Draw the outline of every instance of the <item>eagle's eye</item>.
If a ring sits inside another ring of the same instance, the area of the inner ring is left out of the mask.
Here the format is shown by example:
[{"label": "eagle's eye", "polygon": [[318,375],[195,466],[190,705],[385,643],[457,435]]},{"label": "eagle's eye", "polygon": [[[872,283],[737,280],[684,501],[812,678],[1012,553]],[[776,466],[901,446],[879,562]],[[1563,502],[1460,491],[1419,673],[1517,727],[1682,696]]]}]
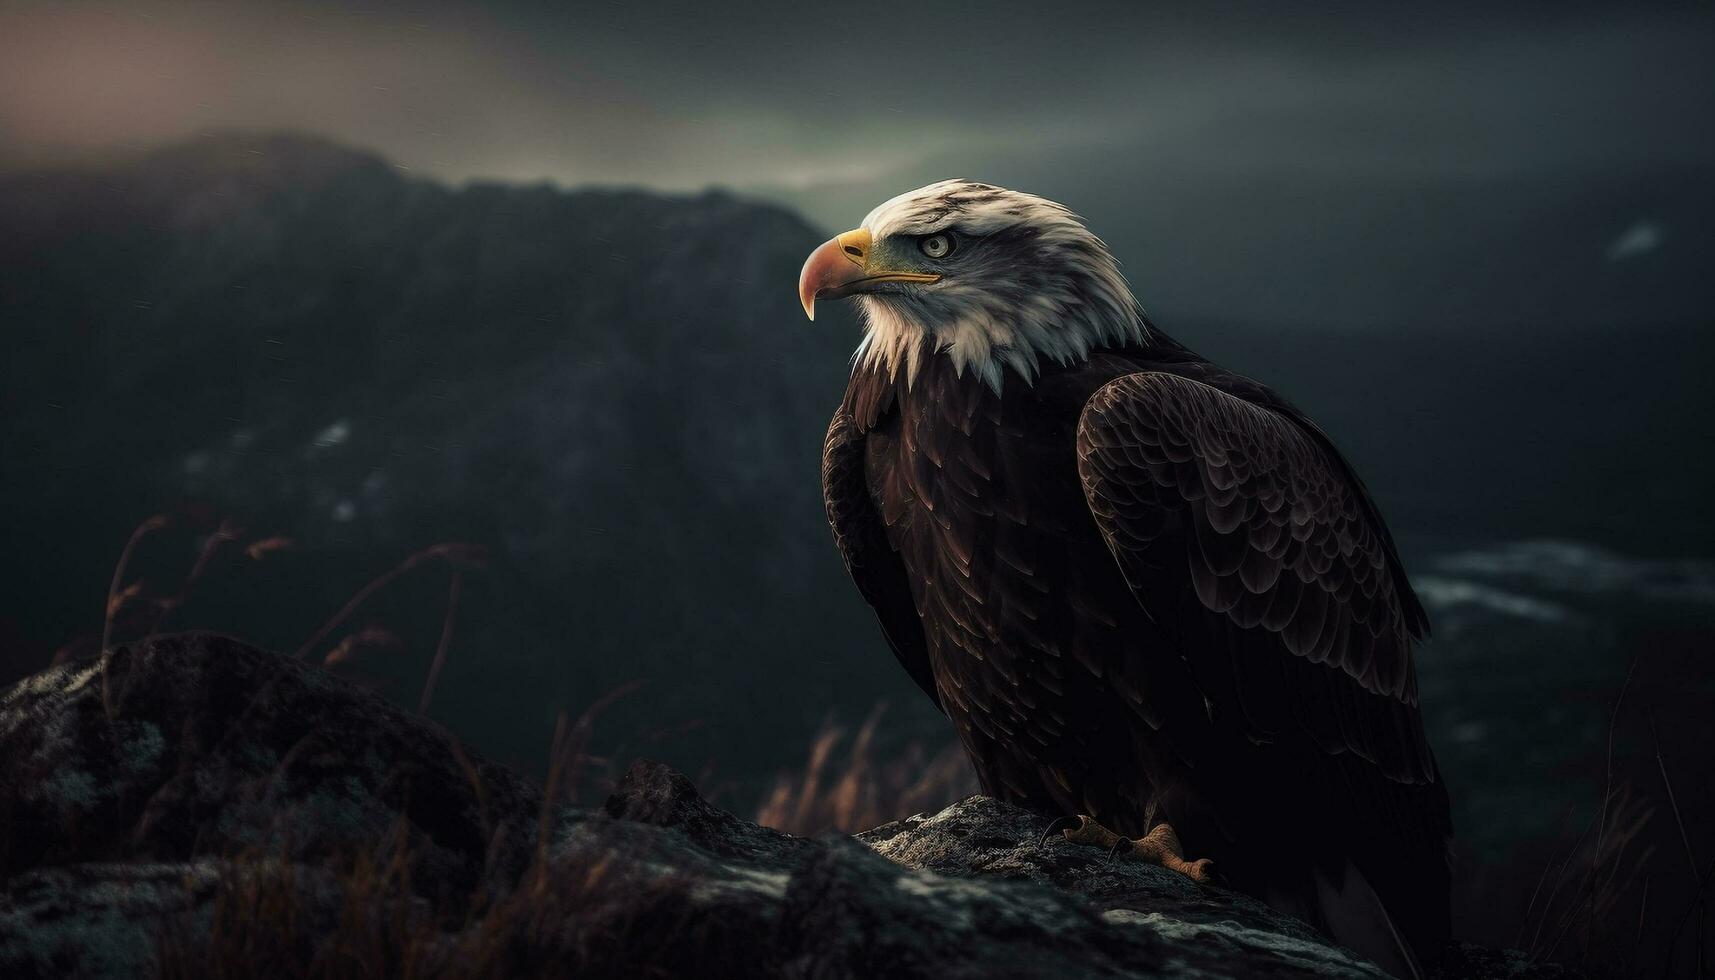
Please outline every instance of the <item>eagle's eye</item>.
[{"label": "eagle's eye", "polygon": [[937,233],[922,237],[919,241],[920,250],[928,257],[934,259],[941,259],[946,257],[954,251],[954,241],[950,235],[943,233]]}]

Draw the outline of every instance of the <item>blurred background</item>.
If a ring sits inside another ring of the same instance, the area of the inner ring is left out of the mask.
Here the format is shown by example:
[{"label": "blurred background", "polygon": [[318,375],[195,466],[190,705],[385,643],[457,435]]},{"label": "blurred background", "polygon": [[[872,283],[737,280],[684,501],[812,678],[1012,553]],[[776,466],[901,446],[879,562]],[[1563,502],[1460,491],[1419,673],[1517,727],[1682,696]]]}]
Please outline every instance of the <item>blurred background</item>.
[{"label": "blurred background", "polygon": [[[431,714],[489,755],[539,771],[558,716],[600,708],[597,743],[611,760],[656,756],[687,770],[722,804],[807,831],[937,805],[969,785],[943,721],[897,668],[839,563],[820,513],[818,451],[859,331],[848,310],[806,324],[793,292],[802,257],[889,196],[944,176],[976,177],[1063,200],[1111,243],[1152,318],[1195,349],[1272,384],[1315,416],[1362,471],[1394,528],[1437,631],[1418,659],[1427,718],[1456,806],[1461,927],[1470,937],[1615,970],[1692,963],[1715,846],[1715,509],[1715,391],[1715,7],[1423,5],[1309,12],[1276,4],[1052,4],[19,3],[0,0],[0,618],[0,682],[152,629],[215,628],[326,663]],[[858,810],[798,804],[855,771],[867,782]]]}]

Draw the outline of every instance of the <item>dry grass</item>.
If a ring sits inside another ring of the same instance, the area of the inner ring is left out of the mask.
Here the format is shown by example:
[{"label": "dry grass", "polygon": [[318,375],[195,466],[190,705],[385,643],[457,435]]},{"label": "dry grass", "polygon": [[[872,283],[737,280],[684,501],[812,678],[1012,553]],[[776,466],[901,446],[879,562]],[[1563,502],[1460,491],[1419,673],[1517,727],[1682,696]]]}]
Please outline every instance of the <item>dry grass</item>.
[{"label": "dry grass", "polygon": [[[136,601],[143,593],[143,583],[139,581],[123,586],[125,572],[137,547],[144,537],[168,524],[167,516],[157,514],[145,520],[130,535],[117,560],[106,601],[99,650],[103,651],[109,648],[116,619],[129,603]],[[101,691],[104,710],[108,719],[113,720],[115,710],[114,698],[106,664],[103,660],[101,675]]]},{"label": "dry grass", "polygon": [[[481,568],[486,559],[484,551],[478,546],[456,543],[439,543],[414,553],[358,590],[341,608],[338,612],[304,642],[293,655],[294,658],[303,658],[314,650],[353,615],[367,600],[399,578],[420,566],[433,561],[443,561],[455,566],[454,577],[458,575],[457,566],[462,564]],[[458,590],[455,584],[450,600],[443,637],[450,635],[452,611],[457,607]]]},{"label": "dry grass", "polygon": [[960,747],[954,743],[932,752],[916,742],[884,761],[879,760],[875,742],[886,706],[878,705],[848,742],[846,729],[826,723],[813,741],[803,771],[779,776],[754,816],[757,823],[794,834],[811,835],[827,832],[854,833],[920,812],[938,809],[978,792],[976,779]]},{"label": "dry grass", "polygon": [[[1575,837],[1565,829],[1542,868],[1513,938],[1513,945],[1527,952],[1533,961],[1557,963],[1591,976],[1671,976],[1681,967],[1700,977],[1708,975],[1702,928],[1707,915],[1708,887],[1715,863],[1700,867],[1651,707],[1641,709],[1642,723],[1623,727],[1624,709],[1639,663],[1635,658],[1609,707],[1602,796],[1591,817]],[[1631,774],[1617,787],[1615,745],[1622,727],[1647,728],[1651,751],[1647,759],[1633,758]],[[1693,933],[1692,944],[1683,942],[1688,929]]]},{"label": "dry grass", "polygon": [[1543,871],[1519,929],[1517,945],[1534,960],[1591,966],[1592,957],[1613,955],[1622,940],[1632,935],[1631,922],[1620,914],[1623,898],[1648,882],[1641,875],[1655,849],[1644,837],[1655,809],[1627,786],[1611,793],[1600,810],[1606,833],[1592,836],[1599,820],[1594,818],[1563,855],[1558,848]]},{"label": "dry grass", "polygon": [[443,625],[436,651],[419,699],[418,714],[426,714],[435,687],[445,663],[454,625],[462,589],[463,576],[461,572],[455,569],[452,574]]},{"label": "dry grass", "polygon": [[[185,606],[195,588],[229,545],[236,545],[247,560],[255,563],[295,546],[292,538],[279,535],[260,537],[245,543],[246,529],[225,518],[204,539],[191,566],[173,591],[155,590],[142,578],[127,580],[127,572],[143,539],[175,525],[170,515],[155,514],[135,527],[116,561],[105,603],[99,639],[91,650],[88,637],[67,641],[54,655],[53,664],[107,650],[119,639],[142,640],[158,633],[169,618]],[[480,546],[443,541],[413,553],[357,590],[334,614],[297,647],[292,656],[301,659],[319,649],[371,598],[417,568],[441,563],[450,569],[450,585],[439,640],[419,697],[418,713],[426,713],[437,683],[448,658],[465,570],[483,568],[487,558]],[[341,636],[321,659],[324,667],[332,668],[353,662],[364,652],[397,649],[402,646],[396,633],[372,625]],[[123,702],[126,688],[122,682],[116,691],[103,662],[101,682],[104,708],[110,720]]]},{"label": "dry grass", "polygon": [[358,859],[337,867],[309,868],[258,858],[229,863],[217,883],[204,926],[191,917],[173,924],[157,944],[153,975],[166,980],[215,977],[437,980],[498,980],[510,977],[678,976],[679,943],[693,942],[681,883],[669,876],[644,877],[601,852],[545,861],[524,874],[518,886],[495,897],[475,896],[464,913],[433,909],[412,890],[410,857],[400,851],[387,860]]},{"label": "dry grass", "polygon": [[[638,686],[632,684],[598,700],[573,721],[563,714],[556,724],[532,861],[509,881],[494,878],[492,845],[481,881],[462,901],[455,895],[434,906],[414,887],[410,829],[400,820],[383,838],[382,854],[361,853],[315,865],[296,864],[265,852],[243,853],[224,863],[203,917],[192,913],[170,924],[156,944],[152,975],[167,980],[211,977],[436,980],[498,980],[523,976],[553,978],[686,976],[704,951],[741,941],[711,934],[693,918],[686,882],[639,859],[615,860],[617,852],[598,845],[555,855],[550,849],[557,817],[575,798],[585,775],[606,765],[589,751],[600,712]],[[474,765],[456,741],[448,746],[472,789],[487,836],[499,845],[487,791]],[[294,749],[278,764],[282,773],[291,763]]]},{"label": "dry grass", "polygon": [[[574,721],[562,714],[556,726],[533,859],[525,870],[496,889],[489,878],[466,898],[434,907],[413,888],[413,862],[403,843],[411,837],[402,826],[385,836],[392,849],[316,866],[291,863],[256,852],[226,862],[202,916],[186,916],[166,929],[156,946],[153,976],[168,980],[208,977],[436,980],[497,980],[515,977],[581,978],[728,975],[755,955],[753,939],[691,905],[689,882],[658,870],[632,850],[614,851],[598,843],[555,854],[548,849],[556,814],[577,795],[581,774],[605,772],[605,760],[591,753],[595,721],[604,709],[639,686],[629,684],[595,703]],[[878,708],[848,741],[846,731],[827,725],[812,745],[805,772],[781,778],[762,816],[800,832],[868,826],[957,799],[972,790],[970,771],[955,748],[930,756],[913,746],[895,765],[877,764],[874,747],[883,712]],[[472,788],[487,825],[487,795],[474,766],[454,742],[451,750]]]}]

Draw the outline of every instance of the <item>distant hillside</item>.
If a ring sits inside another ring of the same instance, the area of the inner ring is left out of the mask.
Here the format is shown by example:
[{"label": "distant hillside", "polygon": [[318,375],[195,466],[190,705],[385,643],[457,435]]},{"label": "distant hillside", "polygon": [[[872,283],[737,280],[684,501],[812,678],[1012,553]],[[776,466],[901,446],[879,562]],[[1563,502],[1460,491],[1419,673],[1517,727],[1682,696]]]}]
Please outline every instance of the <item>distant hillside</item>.
[{"label": "distant hillside", "polygon": [[[204,620],[291,648],[364,581],[417,547],[443,540],[477,541],[496,553],[492,570],[470,588],[440,705],[485,716],[468,729],[502,728],[516,755],[544,750],[555,707],[578,706],[635,677],[654,681],[643,722],[720,726],[723,751],[760,753],[780,732],[815,724],[836,700],[806,705],[780,694],[838,688],[846,705],[908,692],[830,545],[821,511],[818,472],[822,432],[842,389],[856,327],[838,315],[806,324],[793,290],[801,260],[822,237],[790,212],[713,193],[691,197],[476,184],[458,190],[415,179],[384,161],[313,139],[230,135],[170,147],[117,169],[0,179],[0,381],[6,576],[4,676],[30,671],[67,635],[99,623],[99,593],[130,527],[153,511],[227,515],[295,538],[297,549],[210,582]],[[446,585],[440,578],[387,614],[389,628],[422,626],[431,650]],[[164,585],[184,569],[163,558]]]}]

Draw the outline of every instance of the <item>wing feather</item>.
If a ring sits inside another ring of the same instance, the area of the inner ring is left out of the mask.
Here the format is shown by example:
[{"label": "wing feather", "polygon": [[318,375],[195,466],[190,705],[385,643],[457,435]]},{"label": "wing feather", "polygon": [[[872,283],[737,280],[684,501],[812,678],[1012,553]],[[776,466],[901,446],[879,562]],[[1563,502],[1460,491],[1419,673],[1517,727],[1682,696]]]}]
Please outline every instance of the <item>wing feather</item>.
[{"label": "wing feather", "polygon": [[[878,514],[868,488],[865,472],[864,435],[858,431],[846,409],[841,408],[832,419],[823,445],[822,472],[825,508],[835,542],[860,593],[875,611],[883,632],[896,657],[920,688],[941,708],[942,703],[930,665],[921,619],[916,610],[903,562],[887,541],[882,515]],[[962,557],[968,567],[969,556]]]},{"label": "wing feather", "polygon": [[1210,622],[1200,635],[1219,638],[1229,649],[1203,666],[1229,672],[1209,689],[1236,691],[1242,711],[1266,738],[1289,717],[1330,753],[1351,753],[1377,764],[1392,778],[1408,782],[1435,782],[1435,767],[1418,714],[1412,647],[1421,615],[1415,597],[1399,593],[1405,578],[1366,493],[1320,433],[1289,414],[1256,404],[1196,380],[1166,373],[1142,372],[1108,382],[1086,403],[1078,428],[1078,466],[1087,504],[1136,598],[1156,620],[1190,600]]}]

